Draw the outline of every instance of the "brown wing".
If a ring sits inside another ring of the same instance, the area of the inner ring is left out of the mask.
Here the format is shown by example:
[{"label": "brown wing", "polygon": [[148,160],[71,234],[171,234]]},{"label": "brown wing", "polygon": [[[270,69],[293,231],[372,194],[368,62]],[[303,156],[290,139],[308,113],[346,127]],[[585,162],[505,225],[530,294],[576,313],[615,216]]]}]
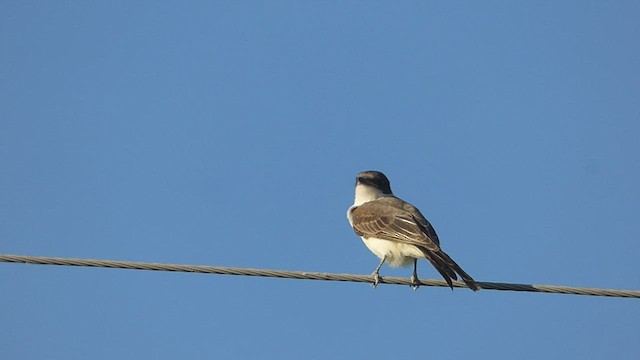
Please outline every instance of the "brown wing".
[{"label": "brown wing", "polygon": [[417,208],[395,197],[388,197],[365,203],[355,208],[351,214],[353,222],[353,228],[358,235],[365,237],[373,237],[381,239],[401,242],[418,246],[431,250],[439,251],[439,241],[432,227]]},{"label": "brown wing", "polygon": [[412,214],[414,218],[426,234],[433,242],[439,246],[439,239],[436,233],[434,228],[432,226],[419,210],[414,206],[406,202],[403,202],[403,208]]}]

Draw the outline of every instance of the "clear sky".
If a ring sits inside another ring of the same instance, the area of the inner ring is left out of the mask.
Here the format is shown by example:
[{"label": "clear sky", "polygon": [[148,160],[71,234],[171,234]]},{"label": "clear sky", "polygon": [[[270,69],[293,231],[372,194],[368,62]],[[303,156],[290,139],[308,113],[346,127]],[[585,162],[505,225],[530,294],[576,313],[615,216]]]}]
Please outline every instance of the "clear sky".
[{"label": "clear sky", "polygon": [[[379,263],[350,228],[345,215],[352,202],[355,173],[373,168],[387,173],[395,193],[419,207],[436,228],[444,249],[478,280],[640,290],[640,100],[640,4],[636,1],[459,1],[455,2],[267,1],[1,1],[0,14],[0,253],[367,274]],[[423,287],[416,292],[405,286],[360,284],[10,264],[0,264],[0,353],[6,359],[207,359],[211,358],[264,359],[471,359],[637,359],[640,330],[639,300]],[[411,270],[384,267],[380,274],[409,277]],[[424,279],[440,276],[424,261],[418,271]]]}]

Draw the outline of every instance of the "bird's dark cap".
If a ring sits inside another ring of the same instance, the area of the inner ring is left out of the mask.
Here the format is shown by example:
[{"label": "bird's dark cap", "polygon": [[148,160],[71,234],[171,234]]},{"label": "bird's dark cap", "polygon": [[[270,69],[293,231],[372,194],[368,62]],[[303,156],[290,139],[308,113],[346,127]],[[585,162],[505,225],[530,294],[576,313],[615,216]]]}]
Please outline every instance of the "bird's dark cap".
[{"label": "bird's dark cap", "polygon": [[356,180],[356,185],[360,184],[374,187],[380,190],[385,194],[392,194],[389,180],[382,172],[378,171],[363,171],[358,174]]}]

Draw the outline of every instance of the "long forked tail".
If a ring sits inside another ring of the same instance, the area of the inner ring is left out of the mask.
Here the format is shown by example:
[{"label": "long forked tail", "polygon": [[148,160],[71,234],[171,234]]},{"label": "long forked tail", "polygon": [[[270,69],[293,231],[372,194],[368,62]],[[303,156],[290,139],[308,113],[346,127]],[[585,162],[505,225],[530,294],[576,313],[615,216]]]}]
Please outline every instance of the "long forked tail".
[{"label": "long forked tail", "polygon": [[434,251],[423,249],[422,250],[426,257],[430,262],[443,277],[450,287],[453,289],[452,280],[457,280],[456,272],[460,276],[463,282],[473,291],[478,291],[479,289],[474,279],[468,274],[452,259],[442,250]]}]

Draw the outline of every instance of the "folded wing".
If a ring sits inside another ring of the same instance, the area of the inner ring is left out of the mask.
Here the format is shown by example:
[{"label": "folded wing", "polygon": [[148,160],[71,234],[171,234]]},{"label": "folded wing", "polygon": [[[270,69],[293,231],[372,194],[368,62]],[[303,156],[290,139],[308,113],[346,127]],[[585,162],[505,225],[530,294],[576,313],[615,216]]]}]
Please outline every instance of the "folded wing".
[{"label": "folded wing", "polygon": [[353,210],[351,214],[353,222],[353,227],[355,231],[359,236],[367,237],[373,237],[386,240],[396,241],[413,245],[430,250],[439,250],[439,241],[434,229],[415,207],[394,197],[388,197],[365,203]]}]

